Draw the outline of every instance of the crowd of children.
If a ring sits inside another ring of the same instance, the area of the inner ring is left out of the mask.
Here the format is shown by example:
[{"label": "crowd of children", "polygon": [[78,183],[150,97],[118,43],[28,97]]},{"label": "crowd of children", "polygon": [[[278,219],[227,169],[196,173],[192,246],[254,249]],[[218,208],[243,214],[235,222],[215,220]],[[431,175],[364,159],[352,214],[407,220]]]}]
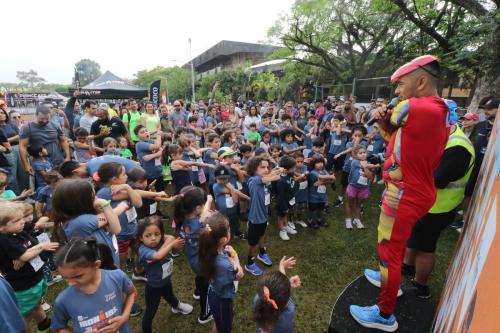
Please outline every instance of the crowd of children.
[{"label": "crowd of children", "polygon": [[[142,333],[152,332],[153,321],[162,297],[170,304],[173,313],[190,314],[194,307],[177,299],[172,282],[173,259],[183,248],[193,273],[196,287],[193,296],[201,305],[198,320],[202,325],[214,319],[217,333],[231,332],[236,281],[242,278],[245,271],[260,278],[253,304],[255,322],[260,332],[292,332],[295,307],[290,295],[291,288],[301,286],[299,277],[286,278],[286,270],[295,267],[295,259],[283,257],[278,271],[265,273],[259,265],[272,266],[273,261],[265,243],[271,219],[271,205],[275,207],[277,232],[281,240],[287,241],[299,233],[299,227],[315,229],[329,226],[323,214],[328,209],[327,188],[338,191],[335,206],[341,205],[347,195],[345,225],[348,229],[364,227],[361,221],[363,202],[370,196],[370,186],[378,172],[384,144],[376,129],[347,123],[341,113],[328,107],[322,119],[307,114],[307,107],[301,107],[297,115],[283,113],[278,117],[266,113],[260,116],[256,105],[249,105],[249,117],[253,120],[236,125],[228,119],[217,122],[218,112],[198,110],[189,115],[181,110],[186,126],[177,126],[175,131],[163,132],[159,126],[153,134],[147,125],[138,125],[132,130],[136,139],[134,147],[128,146],[127,138],[104,138],[102,149],[94,145],[92,136],[83,128],[75,129],[72,158],[57,169],[53,167],[43,146],[34,144],[29,147],[35,173],[35,211],[25,199],[34,194],[26,190],[19,197],[7,189],[7,173],[0,168],[0,197],[6,201],[0,209],[0,269],[14,290],[19,308],[27,323],[35,321],[40,332],[65,332],[70,326],[76,332],[96,331],[108,326],[108,331],[130,332],[127,318],[142,313],[136,299],[137,290],[125,271],[136,281],[144,281],[145,310],[142,322]],[[48,281],[62,279],[53,273],[56,269],[69,285],[56,299],[51,322],[41,307]],[[232,238],[247,241],[249,250],[241,258],[229,244]],[[160,207],[165,202],[173,203],[173,218],[169,219]],[[165,235],[165,222],[172,225],[174,235]],[[248,222],[246,230],[239,225],[243,220]],[[54,259],[52,253],[61,246]],[[210,128],[199,128],[210,123]],[[130,158],[138,162],[129,164]]]}]

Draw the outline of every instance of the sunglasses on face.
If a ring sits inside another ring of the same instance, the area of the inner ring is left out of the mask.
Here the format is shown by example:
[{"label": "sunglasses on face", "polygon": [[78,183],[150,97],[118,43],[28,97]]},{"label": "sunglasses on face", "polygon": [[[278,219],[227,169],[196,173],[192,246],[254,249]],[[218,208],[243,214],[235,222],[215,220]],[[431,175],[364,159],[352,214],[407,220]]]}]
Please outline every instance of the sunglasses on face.
[{"label": "sunglasses on face", "polygon": [[174,105],[174,107],[180,107],[180,105]]},{"label": "sunglasses on face", "polygon": [[22,117],[20,116],[12,116],[12,119],[19,119]]}]

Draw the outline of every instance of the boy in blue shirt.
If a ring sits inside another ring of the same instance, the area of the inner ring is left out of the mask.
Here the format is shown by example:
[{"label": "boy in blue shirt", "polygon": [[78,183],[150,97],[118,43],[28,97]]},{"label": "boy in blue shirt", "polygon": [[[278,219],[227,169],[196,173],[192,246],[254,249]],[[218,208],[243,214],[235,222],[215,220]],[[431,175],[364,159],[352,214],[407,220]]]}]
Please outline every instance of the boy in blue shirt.
[{"label": "boy in blue shirt", "polygon": [[294,223],[289,220],[290,212],[295,205],[295,194],[298,187],[295,180],[295,176],[296,162],[294,158],[290,156],[285,156],[281,158],[279,163],[280,167],[284,169],[284,173],[280,177],[277,183],[277,205],[276,205],[278,220],[278,225],[280,229],[279,234],[280,238],[285,241],[290,240],[288,234],[297,234]]},{"label": "boy in blue shirt", "polygon": [[283,169],[281,168],[276,168],[269,172],[269,162],[267,158],[263,157],[253,157],[248,161],[247,168],[247,172],[250,177],[248,181],[249,193],[251,198],[250,202],[248,218],[248,241],[249,247],[248,260],[245,266],[245,270],[256,276],[260,276],[263,272],[261,268],[255,264],[254,259],[258,245],[259,251],[257,259],[267,266],[271,266],[272,262],[266,251],[264,235],[267,227],[268,213],[268,206],[271,200],[271,197],[266,185],[279,179]]},{"label": "boy in blue shirt", "polygon": [[295,154],[295,152],[304,150],[306,146],[299,146],[295,140],[295,131],[292,129],[287,128],[282,131],[280,135],[282,140],[281,147],[284,154],[291,156]]},{"label": "boy in blue shirt", "polygon": [[329,148],[327,156],[328,162],[326,167],[327,171],[333,170],[337,173],[341,170],[344,163],[345,155],[343,155],[336,159],[335,156],[345,150],[348,139],[347,133],[343,130],[344,118],[342,115],[338,114],[333,117],[333,121],[331,129],[330,140]]},{"label": "boy in blue shirt", "polygon": [[246,235],[240,230],[240,226],[239,215],[237,209],[237,204],[240,197],[245,198],[248,200],[251,199],[235,188],[229,181],[230,173],[227,167],[223,165],[219,165],[215,171],[215,176],[216,182],[213,186],[214,197],[217,210],[228,218],[230,224],[231,236],[242,239],[246,239]]}]

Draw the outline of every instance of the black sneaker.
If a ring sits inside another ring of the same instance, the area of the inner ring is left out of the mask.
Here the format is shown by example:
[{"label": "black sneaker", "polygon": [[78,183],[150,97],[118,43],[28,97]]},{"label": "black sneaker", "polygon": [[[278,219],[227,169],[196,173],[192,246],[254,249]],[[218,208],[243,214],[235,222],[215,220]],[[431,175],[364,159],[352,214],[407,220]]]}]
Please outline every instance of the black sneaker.
[{"label": "black sneaker", "polygon": [[427,286],[422,285],[418,283],[412,279],[411,282],[412,286],[415,288],[417,297],[423,299],[429,299],[431,296],[429,287]]},{"label": "black sneaker", "polygon": [[464,221],[462,220],[457,220],[459,221],[455,221],[450,224],[449,227],[453,229],[459,229],[463,227],[464,223]]},{"label": "black sneaker", "polygon": [[333,204],[334,207],[339,207],[344,204],[344,201],[337,198],[337,199]]},{"label": "black sneaker", "polygon": [[213,320],[213,316],[210,314],[209,315],[203,316],[198,317],[198,322],[201,324],[205,324]]},{"label": "black sneaker", "polygon": [[415,266],[409,265],[407,265],[403,263],[402,268],[402,275],[407,276],[413,278],[415,277]]},{"label": "black sneaker", "polygon": [[323,220],[321,220],[317,222],[317,226],[318,225],[322,227],[329,227],[329,223]]},{"label": "black sneaker", "polygon": [[131,310],[130,315],[130,317],[136,317],[141,315],[143,311],[141,307],[136,303],[134,303]]},{"label": "black sneaker", "polygon": [[133,258],[127,258],[126,261],[126,269],[127,273],[132,273],[134,269],[134,263],[132,259]]},{"label": "black sneaker", "polygon": [[319,227],[319,226],[316,222],[310,221],[308,221],[308,226],[313,229],[318,229]]},{"label": "black sneaker", "polygon": [[146,272],[144,270],[142,273],[138,273],[134,271],[132,275],[132,280],[136,281],[140,281],[147,282]]},{"label": "black sneaker", "polygon": [[245,240],[247,239],[247,235],[245,233],[241,232],[238,233],[233,236],[238,239]]}]

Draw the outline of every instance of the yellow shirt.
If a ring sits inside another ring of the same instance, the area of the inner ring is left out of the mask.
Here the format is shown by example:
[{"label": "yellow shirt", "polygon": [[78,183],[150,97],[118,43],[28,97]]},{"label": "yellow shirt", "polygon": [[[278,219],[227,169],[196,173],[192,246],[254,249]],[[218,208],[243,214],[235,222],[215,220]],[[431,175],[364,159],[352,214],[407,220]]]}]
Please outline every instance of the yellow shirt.
[{"label": "yellow shirt", "polygon": [[112,108],[108,108],[108,112],[109,116],[114,117],[118,117],[118,115],[116,111],[117,110],[115,110]]}]

